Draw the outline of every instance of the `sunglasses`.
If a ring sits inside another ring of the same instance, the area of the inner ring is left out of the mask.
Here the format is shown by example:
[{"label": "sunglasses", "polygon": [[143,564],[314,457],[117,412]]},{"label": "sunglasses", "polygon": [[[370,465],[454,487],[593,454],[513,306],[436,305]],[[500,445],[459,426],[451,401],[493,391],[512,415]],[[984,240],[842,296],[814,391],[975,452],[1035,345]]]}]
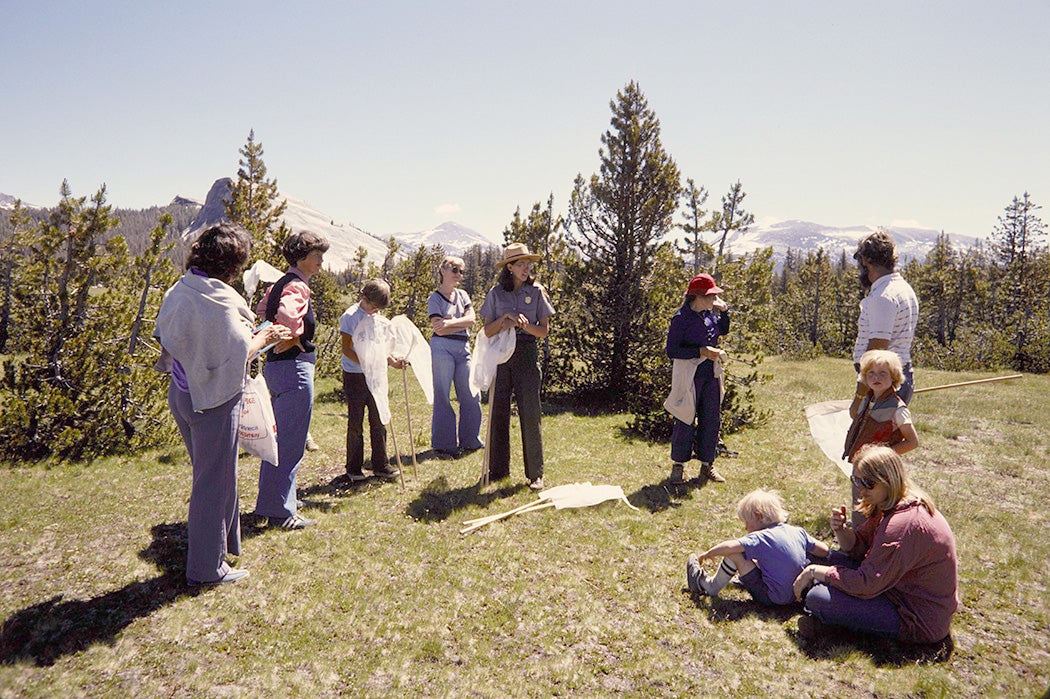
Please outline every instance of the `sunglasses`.
[{"label": "sunglasses", "polygon": [[871,490],[880,482],[870,478],[865,478],[854,475],[851,478],[853,484],[860,489]]},{"label": "sunglasses", "polygon": [[450,266],[449,269],[451,273],[456,274],[462,274],[463,272],[463,268],[458,266]]}]

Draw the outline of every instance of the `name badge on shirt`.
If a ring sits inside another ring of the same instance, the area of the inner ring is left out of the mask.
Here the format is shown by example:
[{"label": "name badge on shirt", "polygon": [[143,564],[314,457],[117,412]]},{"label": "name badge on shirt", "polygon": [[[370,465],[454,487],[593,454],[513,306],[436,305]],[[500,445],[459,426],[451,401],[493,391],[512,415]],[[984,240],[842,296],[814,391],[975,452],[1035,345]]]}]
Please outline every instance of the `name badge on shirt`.
[{"label": "name badge on shirt", "polygon": [[524,302],[527,304],[531,304],[532,302],[532,297],[530,296],[525,296],[524,298]]}]

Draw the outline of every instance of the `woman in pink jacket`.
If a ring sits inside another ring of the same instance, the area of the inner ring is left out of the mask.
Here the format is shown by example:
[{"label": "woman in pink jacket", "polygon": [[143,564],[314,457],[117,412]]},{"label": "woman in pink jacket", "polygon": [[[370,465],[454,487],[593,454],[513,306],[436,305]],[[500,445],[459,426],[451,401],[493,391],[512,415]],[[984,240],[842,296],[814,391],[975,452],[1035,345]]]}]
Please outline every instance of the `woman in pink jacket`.
[{"label": "woman in pink jacket", "polygon": [[806,615],[799,619],[799,635],[812,639],[822,636],[826,624],[914,643],[935,643],[949,641],[952,617],[958,606],[955,536],[927,493],[910,481],[900,456],[888,447],[875,445],[865,447],[854,460],[852,480],[862,493],[858,510],[867,517],[861,525],[853,530],[845,506],[832,511],[831,526],[840,550],[831,552],[830,565],[808,565],[793,583],[797,599],[804,600]]}]

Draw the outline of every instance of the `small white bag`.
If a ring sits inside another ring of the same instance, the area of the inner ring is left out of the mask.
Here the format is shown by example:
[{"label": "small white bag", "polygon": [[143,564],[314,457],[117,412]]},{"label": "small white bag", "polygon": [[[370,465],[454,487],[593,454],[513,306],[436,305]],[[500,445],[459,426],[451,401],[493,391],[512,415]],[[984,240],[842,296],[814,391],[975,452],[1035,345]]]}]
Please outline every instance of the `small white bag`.
[{"label": "small white bag", "polygon": [[261,373],[247,379],[242,398],[240,421],[238,429],[240,448],[276,466],[278,462],[278,449],[276,437],[276,425],[269,392],[264,378]]}]

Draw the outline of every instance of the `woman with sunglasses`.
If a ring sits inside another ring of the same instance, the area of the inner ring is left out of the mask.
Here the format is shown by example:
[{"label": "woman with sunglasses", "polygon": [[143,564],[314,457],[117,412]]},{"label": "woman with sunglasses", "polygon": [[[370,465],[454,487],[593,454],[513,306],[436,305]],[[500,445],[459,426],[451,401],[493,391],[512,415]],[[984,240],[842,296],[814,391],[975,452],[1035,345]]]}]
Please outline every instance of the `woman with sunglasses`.
[{"label": "woman with sunglasses", "polygon": [[831,552],[829,565],[808,565],[794,581],[795,598],[804,601],[807,615],[799,618],[799,634],[808,639],[823,637],[826,626],[838,626],[861,632],[917,643],[950,643],[950,621],[958,606],[955,536],[942,514],[937,510],[931,497],[910,480],[900,456],[889,447],[871,444],[860,451],[853,463],[852,481],[862,494],[858,508],[867,518],[856,530],[850,525],[845,506],[832,511],[831,526],[840,550]]},{"label": "woman with sunglasses", "polygon": [[[434,332],[430,342],[434,396],[431,430],[431,447],[440,454],[447,456],[457,456],[461,450],[475,450],[483,447],[480,437],[482,414],[479,395],[472,394],[469,383],[471,357],[469,347],[469,330],[475,324],[475,314],[469,294],[457,287],[463,277],[464,261],[459,257],[445,256],[434,271],[439,285],[428,299],[428,315]],[[450,389],[454,383],[460,413],[457,431],[456,417],[450,398]]]}]

